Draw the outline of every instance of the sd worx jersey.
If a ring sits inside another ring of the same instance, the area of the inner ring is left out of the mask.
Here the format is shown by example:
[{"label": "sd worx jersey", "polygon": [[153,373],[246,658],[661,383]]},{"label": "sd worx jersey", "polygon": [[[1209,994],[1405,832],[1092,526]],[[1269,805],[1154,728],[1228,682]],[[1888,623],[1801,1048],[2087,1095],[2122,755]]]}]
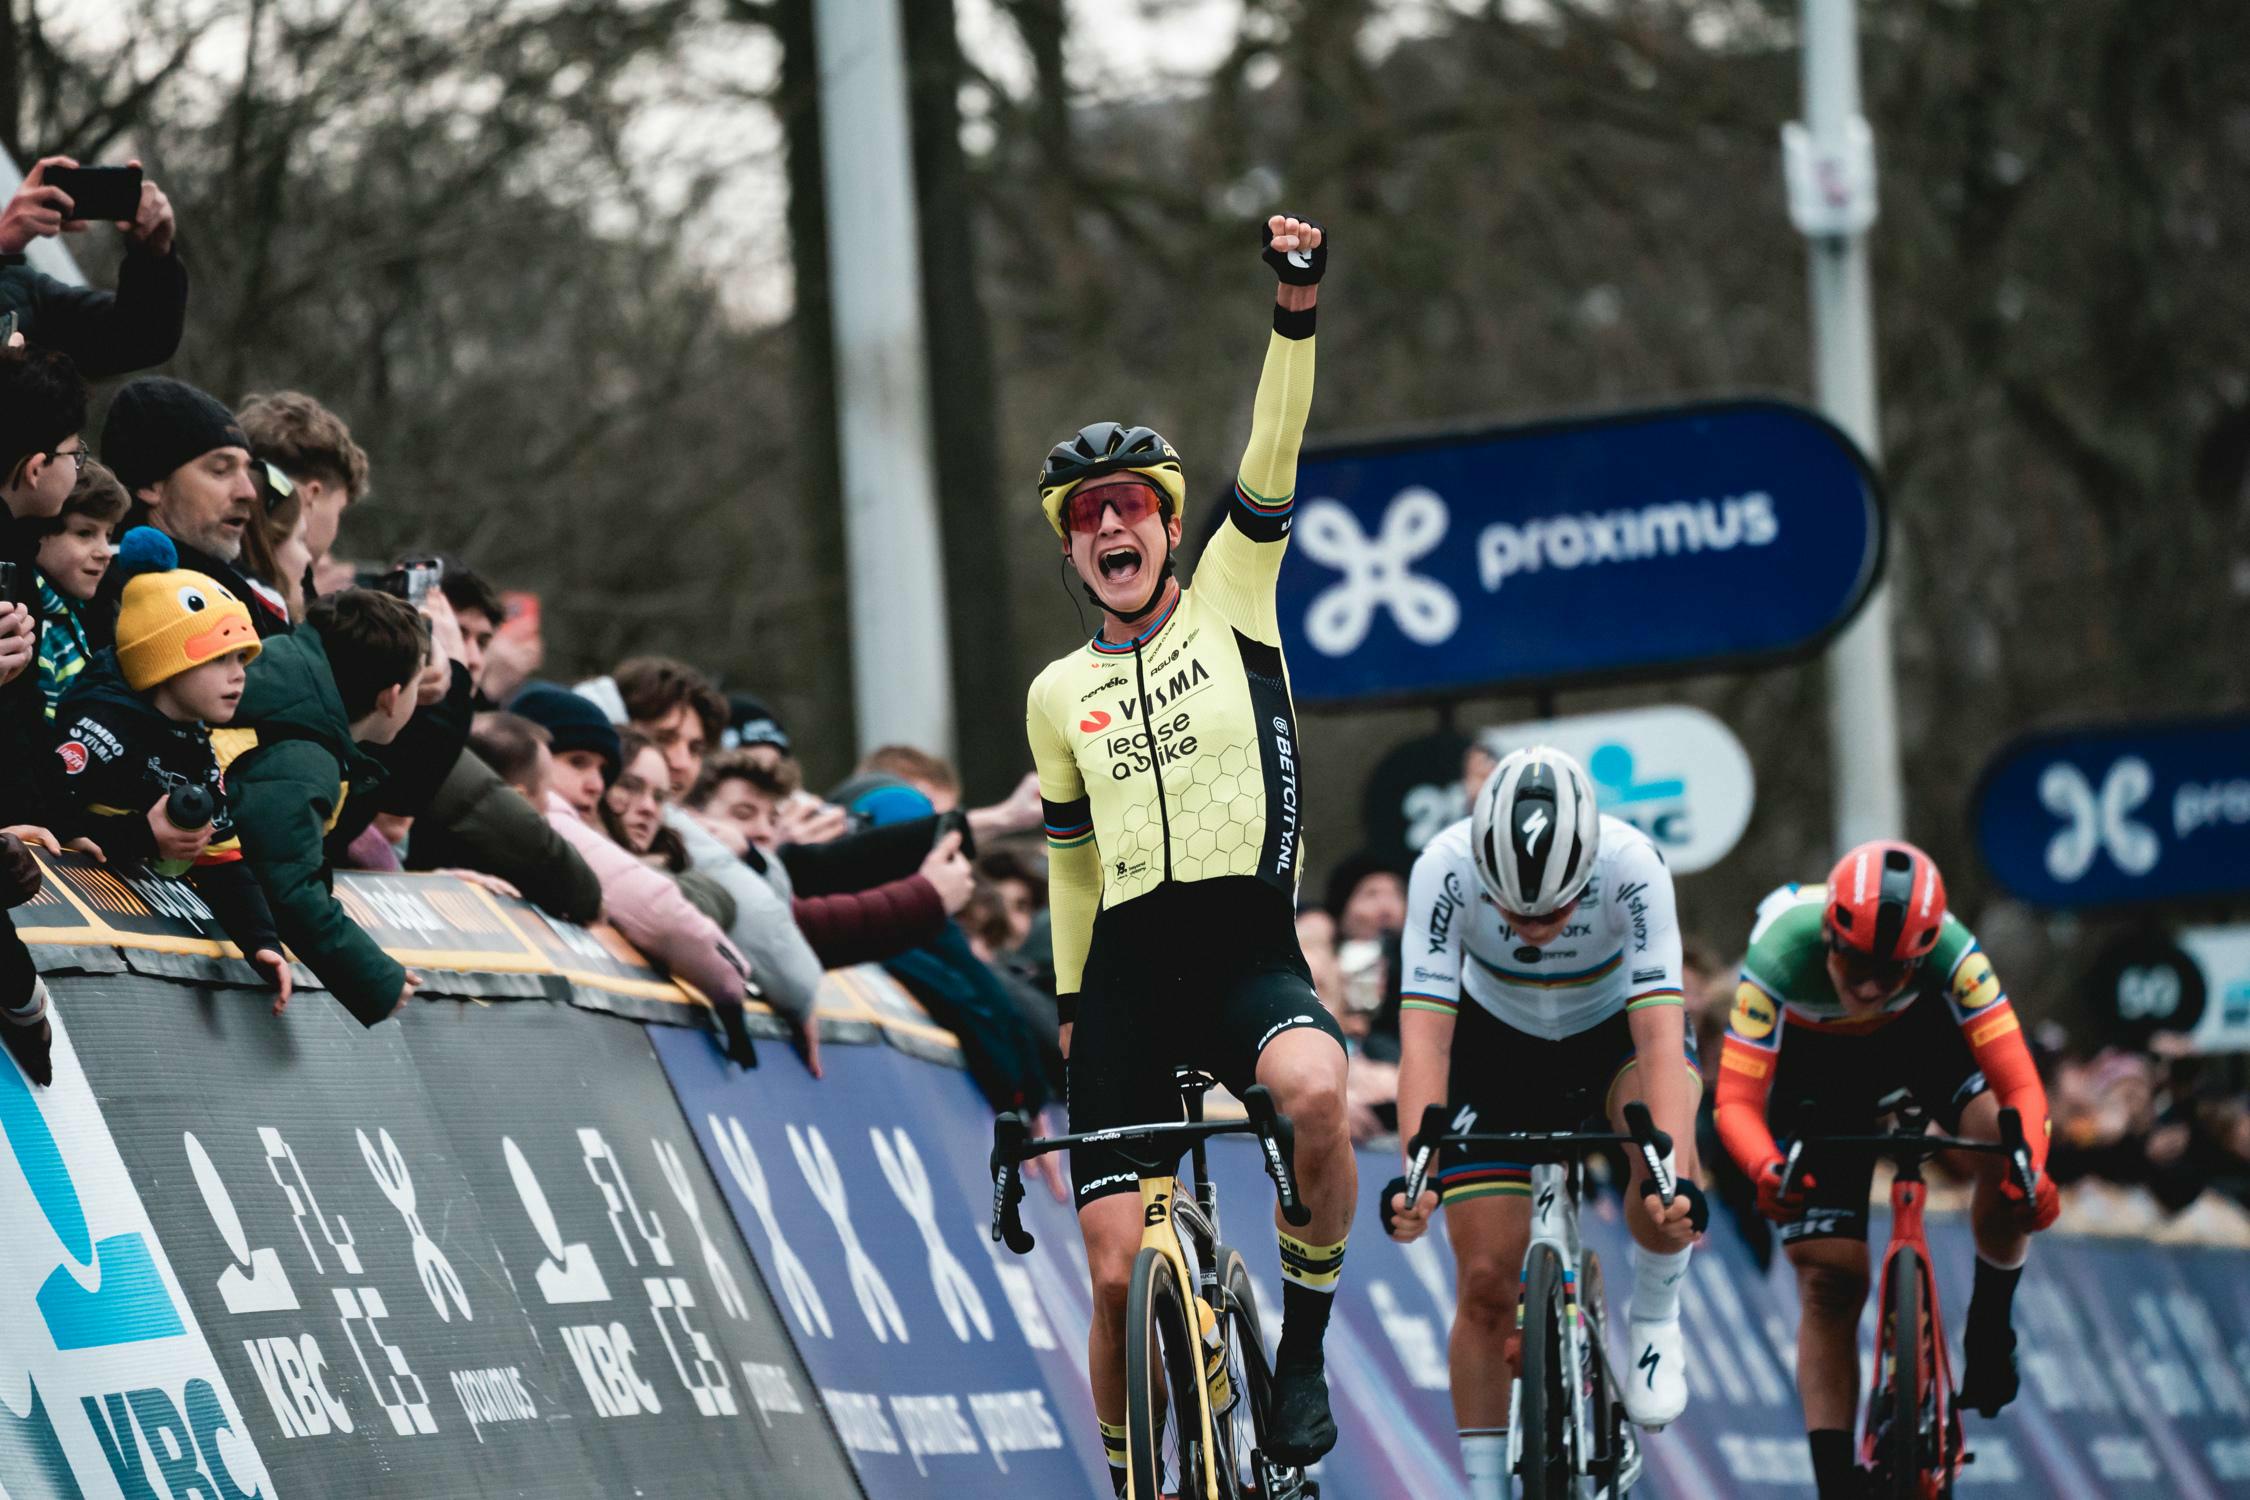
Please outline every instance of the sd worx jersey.
[{"label": "sd worx jersey", "polygon": [[1272,335],[1258,388],[1251,435],[1224,522],[1206,545],[1190,583],[1128,643],[1092,642],[1047,666],[1028,692],[1027,730],[1046,807],[1056,987],[1066,997],[1079,991],[1097,911],[1116,908],[1168,885],[1250,876],[1292,902],[1302,860],[1298,743],[1276,612],[1275,586],[1292,519],[1298,450],[1313,391],[1314,339]]}]

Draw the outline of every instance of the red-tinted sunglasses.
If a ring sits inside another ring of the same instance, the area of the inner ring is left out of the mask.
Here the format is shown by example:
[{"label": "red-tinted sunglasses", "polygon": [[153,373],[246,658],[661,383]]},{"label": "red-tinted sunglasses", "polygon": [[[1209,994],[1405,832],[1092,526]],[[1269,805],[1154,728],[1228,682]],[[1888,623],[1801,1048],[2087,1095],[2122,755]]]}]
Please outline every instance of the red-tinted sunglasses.
[{"label": "red-tinted sunglasses", "polygon": [[1095,533],[1101,529],[1104,509],[1114,509],[1120,524],[1129,528],[1160,512],[1163,506],[1163,496],[1152,487],[1144,484],[1107,484],[1074,491],[1065,502],[1065,525],[1070,532]]}]

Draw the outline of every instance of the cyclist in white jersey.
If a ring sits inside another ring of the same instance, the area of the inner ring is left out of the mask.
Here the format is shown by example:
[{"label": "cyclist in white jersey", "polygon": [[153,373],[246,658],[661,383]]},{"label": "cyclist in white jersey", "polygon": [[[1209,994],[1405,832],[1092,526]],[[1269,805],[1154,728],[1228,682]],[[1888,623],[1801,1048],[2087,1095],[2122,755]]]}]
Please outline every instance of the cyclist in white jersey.
[{"label": "cyclist in white jersey", "polygon": [[[1694,1120],[1701,1084],[1685,1029],[1681,944],[1670,875],[1655,844],[1628,823],[1599,814],[1585,770],[1568,754],[1544,745],[1509,754],[1479,791],[1471,814],[1427,844],[1412,871],[1403,946],[1399,1119],[1417,1121],[1428,1104],[1445,1102],[1458,1132],[1574,1131],[1598,1114],[1621,1132],[1623,1106],[1640,1099],[1671,1138],[1681,1191],[1667,1210],[1637,1160],[1626,1216],[1637,1245],[1622,1393],[1631,1419],[1653,1431],[1679,1418],[1687,1399],[1677,1304],[1691,1246],[1708,1213],[1694,1179]],[[1472,1500],[1504,1497],[1515,1310],[1530,1230],[1529,1164],[1486,1149],[1446,1147],[1433,1191],[1406,1205],[1401,1178],[1385,1191],[1386,1227],[1402,1243],[1418,1238],[1442,1200],[1458,1269],[1458,1308],[1451,1341],[1452,1392]]]}]

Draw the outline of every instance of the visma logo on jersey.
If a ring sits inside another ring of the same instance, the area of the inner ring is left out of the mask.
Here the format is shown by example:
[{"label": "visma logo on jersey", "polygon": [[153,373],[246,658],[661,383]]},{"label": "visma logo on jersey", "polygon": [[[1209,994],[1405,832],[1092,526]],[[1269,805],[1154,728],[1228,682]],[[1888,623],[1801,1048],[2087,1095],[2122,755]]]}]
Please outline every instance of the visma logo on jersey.
[{"label": "visma logo on jersey", "polygon": [[1722,403],[1559,424],[1313,451],[1300,465],[1296,543],[1281,572],[1278,605],[1298,697],[1307,702],[1421,696],[1597,677],[1643,676],[1802,655],[1849,617],[1871,585],[1881,558],[1880,501],[1864,465],[1843,435],[1814,415],[1782,404]]},{"label": "visma logo on jersey", "polygon": [[55,1083],[34,1091],[11,1061],[0,1059],[0,1132],[7,1156],[0,1170],[0,1320],[0,1453],[10,1456],[6,1486],[12,1495],[179,1497],[249,1500],[277,1495],[211,1352],[195,1323],[56,1015]]}]

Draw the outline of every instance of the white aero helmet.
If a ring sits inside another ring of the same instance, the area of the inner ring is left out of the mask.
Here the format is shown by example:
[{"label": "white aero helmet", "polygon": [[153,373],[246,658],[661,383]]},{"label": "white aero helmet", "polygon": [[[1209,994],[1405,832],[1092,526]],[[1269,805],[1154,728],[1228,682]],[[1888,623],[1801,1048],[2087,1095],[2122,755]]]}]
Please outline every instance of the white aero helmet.
[{"label": "white aero helmet", "polygon": [[1502,759],[1479,791],[1472,810],[1471,842],[1477,873],[1486,892],[1507,912],[1534,917],[1552,915],[1575,900],[1588,882],[1598,853],[1599,815],[1591,783],[1575,757],[1544,745],[1515,750]]}]

